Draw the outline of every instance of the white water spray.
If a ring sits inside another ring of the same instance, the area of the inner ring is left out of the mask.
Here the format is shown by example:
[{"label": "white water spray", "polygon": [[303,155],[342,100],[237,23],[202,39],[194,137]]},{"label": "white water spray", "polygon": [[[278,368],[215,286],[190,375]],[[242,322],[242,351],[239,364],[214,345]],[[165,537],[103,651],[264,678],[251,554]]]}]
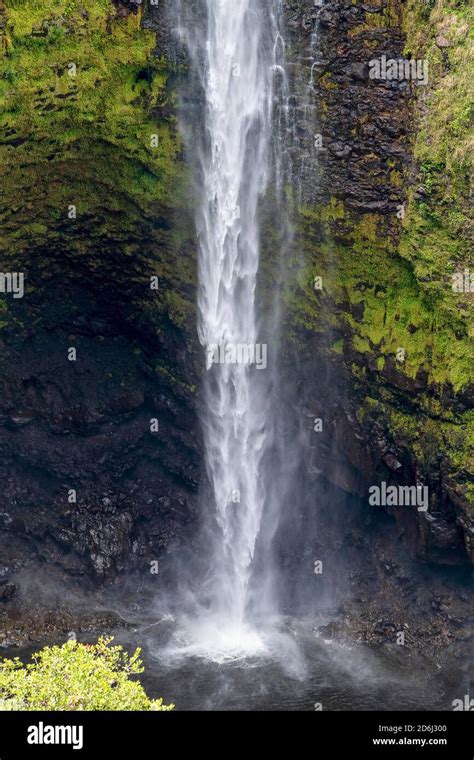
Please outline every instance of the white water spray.
[{"label": "white water spray", "polygon": [[[265,354],[269,364],[275,360],[270,347],[260,346],[256,302],[256,293],[260,251],[258,205],[269,180],[273,97],[273,78],[279,67],[275,64],[275,41],[278,35],[274,12],[279,3],[262,0],[205,0],[207,15],[207,40],[195,40],[189,47],[205,95],[204,138],[199,153],[199,206],[197,216],[199,247],[199,339],[207,354],[207,375],[205,379],[203,421],[207,472],[212,492],[210,501],[203,505],[212,524],[209,549],[210,569],[205,589],[206,613],[194,626],[193,637],[203,642],[204,648],[219,650],[231,656],[261,651],[264,644],[246,616],[252,566],[266,498],[265,478],[262,472],[262,459],[267,450],[270,408],[268,369],[237,357]],[[221,362],[225,353],[229,361]],[[189,30],[184,30],[189,42]]]}]

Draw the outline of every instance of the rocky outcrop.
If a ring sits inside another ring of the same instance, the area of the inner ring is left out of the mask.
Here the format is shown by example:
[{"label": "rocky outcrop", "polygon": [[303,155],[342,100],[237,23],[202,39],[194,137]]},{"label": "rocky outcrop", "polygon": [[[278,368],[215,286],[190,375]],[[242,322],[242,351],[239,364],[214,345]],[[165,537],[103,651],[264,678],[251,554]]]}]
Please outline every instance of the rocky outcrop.
[{"label": "rocky outcrop", "polygon": [[[405,507],[386,509],[398,520],[406,540],[418,557],[431,561],[461,563],[473,558],[473,506],[469,464],[471,454],[473,389],[470,369],[469,314],[473,312],[471,293],[453,294],[452,275],[467,267],[472,233],[469,220],[468,94],[462,71],[467,50],[467,10],[459,12],[445,2],[433,10],[391,0],[360,2],[287,2],[295,132],[294,182],[298,188],[297,234],[289,270],[290,294],[288,305],[288,375],[297,367],[299,414],[307,430],[307,466],[310,476],[328,478],[350,493],[359,495],[367,505],[370,486],[383,482],[429,488],[429,514]],[[418,62],[422,76],[427,66],[427,82],[409,76],[398,79],[371,79],[372,62],[383,58]],[[449,54],[440,53],[439,32],[450,29]],[[315,436],[313,419],[323,417],[324,431]],[[441,116],[440,104],[453,109],[450,121]],[[449,87],[457,87],[456,103],[448,99]]]},{"label": "rocky outcrop", "polygon": [[[171,0],[156,6],[126,1],[40,4],[25,10],[6,1],[0,5],[7,106],[2,118],[1,269],[25,274],[25,296],[0,295],[0,475],[4,484],[0,500],[0,580],[29,566],[43,565],[84,582],[113,579],[131,568],[148,575],[151,561],[168,557],[194,536],[201,444],[195,405],[200,371],[195,331],[195,238],[189,177],[176,120],[176,91],[186,92],[185,108],[199,108],[196,92],[186,89],[186,55],[170,31]],[[428,55],[415,35],[408,43],[404,23],[411,12],[411,30],[428,29],[438,53],[427,93],[444,92],[446,72],[460,82],[459,49],[465,45],[462,29],[446,7],[443,19],[395,0],[345,1],[286,0],[285,5],[290,83],[285,140],[294,196],[295,241],[288,258],[283,374],[298,391],[290,401],[306,438],[305,469],[310,491],[327,482],[366,507],[369,485],[381,482],[429,485],[430,513],[387,508],[415,555],[429,561],[460,563],[472,556],[472,505],[469,501],[467,435],[472,397],[467,360],[467,301],[454,295],[444,280],[465,262],[465,156],[448,159],[449,140],[438,149],[435,167],[423,157],[420,142],[436,136],[426,114],[434,112],[427,94],[411,82],[374,82],[367,77],[371,58],[404,56],[408,44]],[[271,245],[264,246],[263,278],[272,266]],[[439,246],[444,246],[445,271],[437,271]],[[443,182],[451,187],[449,205],[442,199]],[[7,584],[0,592],[10,600],[17,591]],[[323,434],[314,432],[314,418],[323,419]],[[463,135],[464,121],[456,112],[456,127]]]},{"label": "rocky outcrop", "polygon": [[2,116],[1,272],[24,274],[24,298],[1,294],[0,369],[0,474],[3,486],[0,501],[0,579],[36,562],[81,579],[111,579],[127,567],[149,572],[149,563],[175,542],[184,541],[193,518],[196,486],[200,465],[194,406],[196,384],[194,290],[194,228],[167,66],[154,56],[158,26],[150,13],[145,24],[138,4],[85,2],[21,7],[6,2],[2,10],[2,44],[5,51],[6,108]]}]

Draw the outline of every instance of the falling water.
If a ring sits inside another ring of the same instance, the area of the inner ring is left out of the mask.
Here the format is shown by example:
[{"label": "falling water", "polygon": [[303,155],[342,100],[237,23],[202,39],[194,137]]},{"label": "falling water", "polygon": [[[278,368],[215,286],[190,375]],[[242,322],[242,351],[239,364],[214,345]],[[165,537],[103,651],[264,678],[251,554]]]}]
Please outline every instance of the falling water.
[{"label": "falling water", "polygon": [[207,23],[205,39],[195,35],[193,44],[189,44],[190,30],[185,30],[193,65],[198,72],[205,99],[203,139],[197,150],[199,167],[197,225],[199,245],[199,336],[206,358],[202,416],[207,474],[211,490],[203,505],[210,526],[209,571],[203,592],[207,603],[201,635],[207,646],[233,653],[259,650],[264,646],[248,619],[249,584],[267,493],[262,464],[268,445],[271,408],[268,365],[275,360],[271,347],[260,343],[256,299],[260,252],[258,206],[271,174],[271,139],[274,77],[282,75],[274,53],[282,48],[274,12],[279,3],[265,0],[205,0]]}]

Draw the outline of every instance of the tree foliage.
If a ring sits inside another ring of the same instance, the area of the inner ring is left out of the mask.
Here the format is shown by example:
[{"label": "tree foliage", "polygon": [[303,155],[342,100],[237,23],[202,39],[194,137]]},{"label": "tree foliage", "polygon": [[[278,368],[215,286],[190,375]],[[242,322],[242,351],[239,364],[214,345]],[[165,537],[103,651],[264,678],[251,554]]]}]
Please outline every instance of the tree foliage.
[{"label": "tree foliage", "polygon": [[127,711],[172,710],[174,705],[164,705],[162,699],[150,700],[140,683],[133,678],[144,671],[140,657],[140,648],[130,655],[117,645],[112,646],[113,637],[101,637],[96,644],[86,644],[72,640],[60,646],[46,647],[32,657],[32,662],[24,664],[17,658],[0,660],[0,710],[123,710]]}]

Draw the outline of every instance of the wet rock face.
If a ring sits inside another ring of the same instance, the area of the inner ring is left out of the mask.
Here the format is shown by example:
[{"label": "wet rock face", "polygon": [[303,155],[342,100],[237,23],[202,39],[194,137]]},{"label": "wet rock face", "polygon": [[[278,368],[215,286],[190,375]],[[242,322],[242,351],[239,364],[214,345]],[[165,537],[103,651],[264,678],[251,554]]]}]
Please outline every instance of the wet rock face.
[{"label": "wet rock face", "polygon": [[[147,559],[157,559],[173,537],[183,540],[193,515],[199,465],[194,416],[188,404],[165,385],[160,384],[143,354],[164,351],[160,343],[146,334],[132,333],[130,325],[117,319],[119,312],[83,304],[79,307],[81,330],[72,314],[60,324],[52,304],[43,305],[50,317],[49,328],[37,330],[27,338],[11,334],[2,343],[11,361],[1,371],[2,424],[0,431],[2,493],[0,499],[0,542],[2,557],[13,571],[22,568],[27,560],[36,558],[75,576],[107,579],[132,566],[147,568]],[[77,361],[68,361],[68,347],[76,347]],[[158,430],[153,429],[153,421],[158,420]]]},{"label": "wet rock face", "polygon": [[[122,36],[125,27],[154,36],[151,45],[128,67],[123,102],[133,110],[114,121],[107,100],[91,135],[87,109],[76,82],[64,93],[46,82],[32,112],[42,131],[25,135],[19,123],[10,124],[2,148],[8,185],[0,210],[5,236],[1,241],[2,269],[27,272],[25,299],[7,301],[7,314],[0,312],[0,477],[4,485],[0,498],[1,578],[39,563],[82,581],[110,581],[131,568],[148,574],[150,563],[192,539],[197,519],[196,495],[203,455],[195,404],[200,371],[195,329],[195,246],[192,208],[174,189],[181,182],[184,151],[177,136],[175,96],[179,77],[185,77],[186,54],[171,32],[172,0],[144,8],[132,0],[117,0],[99,33],[126,56],[130,38]],[[330,198],[343,199],[353,216],[350,226],[372,212],[389,219],[388,256],[396,250],[393,213],[405,194],[391,179],[403,167],[410,167],[410,102],[404,82],[371,88],[367,78],[368,60],[383,53],[397,57],[404,50],[398,3],[337,1],[287,0],[285,6],[291,98],[287,142],[298,203],[322,207]],[[431,561],[460,561],[470,526],[464,502],[451,487],[452,473],[444,458],[428,467],[419,462],[407,437],[394,434],[382,412],[361,418],[357,415],[371,389],[382,407],[418,412],[418,397],[427,387],[423,373],[411,379],[387,361],[381,383],[375,382],[375,362],[344,346],[343,354],[330,354],[330,346],[343,332],[317,334],[314,320],[293,340],[290,328],[284,368],[289,385],[297,384],[296,414],[308,437],[306,465],[311,487],[330,480],[343,492],[366,499],[368,485],[382,479],[399,484],[429,477],[437,508],[429,519],[412,510],[396,514],[404,541],[420,556]],[[320,247],[330,239],[319,218],[305,228],[305,267],[318,267]],[[72,104],[80,139],[64,145],[44,119],[62,114]],[[149,138],[156,128],[171,157],[150,158]],[[359,323],[364,317],[362,304],[343,304],[335,305]],[[361,385],[347,368],[360,363],[373,375]],[[324,415],[326,438],[315,443],[312,421]],[[351,248],[347,231],[341,227],[331,241]],[[72,225],[65,211],[74,200],[80,213]],[[159,277],[159,293],[150,299],[150,276]],[[74,21],[87,42],[87,19]],[[151,73],[146,64],[151,50],[159,64]],[[197,94],[191,92],[186,107],[199,108]],[[9,584],[0,587],[0,600],[13,595]],[[135,126],[145,123],[148,129],[137,138]],[[76,361],[69,361],[69,348],[76,348]],[[445,405],[462,403],[459,396]],[[156,418],[160,430],[149,427]]]},{"label": "wet rock face", "polygon": [[[296,405],[306,441],[306,470],[315,490],[320,479],[327,479],[349,494],[356,494],[368,504],[369,486],[382,482],[395,485],[424,484],[430,493],[430,515],[421,514],[415,506],[386,510],[397,521],[405,541],[417,557],[430,562],[463,563],[472,558],[472,507],[466,494],[469,478],[465,469],[452,461],[452,440],[460,449],[459,458],[467,463],[468,454],[462,443],[469,388],[456,394],[447,382],[443,388],[434,382],[427,364],[409,372],[397,358],[397,346],[411,347],[423,330],[412,323],[382,359],[383,346],[398,321],[405,320],[407,294],[395,288],[413,274],[399,252],[407,194],[417,172],[412,153],[415,133],[415,103],[421,90],[408,81],[370,81],[370,61],[383,57],[403,59],[406,40],[402,30],[404,3],[372,2],[354,4],[343,0],[324,0],[320,2],[284,2],[288,33],[291,127],[287,135],[297,202],[306,209],[297,223],[295,271],[303,286],[294,287],[287,325],[288,344],[287,365],[288,383],[297,382]],[[455,423],[436,435],[436,423],[431,411],[433,398]],[[321,274],[326,284],[315,300],[311,280]],[[386,309],[383,319],[375,322],[382,301],[397,303],[397,309]],[[324,422],[324,433],[315,436],[313,422],[320,417]],[[360,349],[358,334],[371,335]],[[421,310],[424,298],[420,288],[417,296]],[[425,334],[428,347],[432,340],[429,330]],[[415,421],[416,437],[409,426]]]},{"label": "wet rock face", "polygon": [[11,600],[15,595],[17,591],[17,586],[13,582],[6,580],[2,580],[4,581],[0,581],[0,601],[6,602]]},{"label": "wet rock face", "polygon": [[[0,552],[3,578],[38,563],[83,582],[108,581],[131,567],[145,573],[170,545],[184,540],[195,515],[195,496],[200,466],[200,442],[195,413],[195,390],[198,380],[194,304],[194,223],[187,200],[178,188],[186,188],[167,71],[147,67],[159,30],[151,14],[145,23],[138,3],[119,1],[92,14],[79,7],[65,18],[45,2],[44,17],[1,3],[0,44],[15,52],[15,85],[31,108],[27,122],[8,100],[0,148],[4,174],[2,181],[0,259],[2,272],[24,272],[25,288],[23,299],[2,292],[0,303],[0,475],[3,486],[0,498]],[[49,39],[47,50],[38,45],[34,73],[28,68],[29,43],[38,30]],[[77,61],[76,77],[66,75],[66,61],[72,61],[78,36],[86,61]],[[175,215],[179,217],[180,239],[175,236]],[[9,76],[11,60],[7,54],[3,63]],[[95,116],[92,134],[88,112]],[[75,124],[70,135],[63,124]],[[160,148],[152,152],[153,137]]]},{"label": "wet rock face", "polygon": [[[300,198],[305,203],[319,202],[332,195],[344,198],[347,208],[362,212],[391,212],[403,199],[403,193],[389,182],[387,166],[400,168],[410,164],[409,137],[410,124],[409,88],[406,82],[386,82],[385,86],[375,88],[369,77],[369,61],[383,54],[397,58],[402,56],[404,37],[400,29],[401,9],[397,3],[392,5],[394,15],[390,19],[387,3],[354,3],[339,1],[315,3],[310,0],[297,2],[284,2],[288,32],[288,54],[297,142],[293,155],[295,181],[300,184]],[[367,26],[367,12],[373,17],[374,26]],[[316,139],[320,135],[322,145]]]}]

